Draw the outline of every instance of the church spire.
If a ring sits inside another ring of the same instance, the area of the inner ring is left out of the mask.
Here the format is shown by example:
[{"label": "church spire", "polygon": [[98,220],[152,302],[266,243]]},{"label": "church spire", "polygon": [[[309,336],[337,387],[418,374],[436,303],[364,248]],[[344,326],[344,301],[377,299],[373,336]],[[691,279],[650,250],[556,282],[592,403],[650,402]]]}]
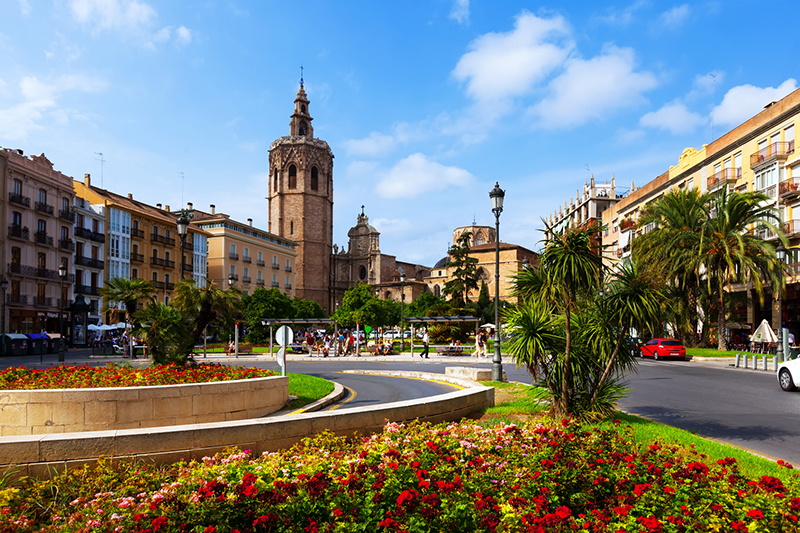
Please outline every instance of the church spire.
[{"label": "church spire", "polygon": [[295,106],[294,113],[291,115],[290,130],[290,136],[313,138],[313,128],[311,124],[312,118],[309,112],[309,101],[304,89],[304,82],[301,65],[301,73],[300,86],[294,101]]}]

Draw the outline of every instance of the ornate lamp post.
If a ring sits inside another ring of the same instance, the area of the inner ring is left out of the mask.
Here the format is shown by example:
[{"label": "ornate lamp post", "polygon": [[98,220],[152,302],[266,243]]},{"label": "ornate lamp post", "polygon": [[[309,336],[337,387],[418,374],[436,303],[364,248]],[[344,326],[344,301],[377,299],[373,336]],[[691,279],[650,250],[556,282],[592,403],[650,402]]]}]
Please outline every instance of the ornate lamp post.
[{"label": "ornate lamp post", "polygon": [[183,280],[184,278],[184,254],[185,246],[189,223],[189,220],[185,212],[181,212],[181,214],[177,221],[177,228],[180,238],[181,243],[180,254],[181,259],[180,274],[180,279]]},{"label": "ornate lamp post", "polygon": [[501,358],[501,339],[499,317],[499,291],[500,275],[499,270],[500,266],[499,257],[499,239],[500,215],[503,210],[503,202],[505,194],[504,190],[500,189],[498,181],[495,186],[489,194],[492,204],[492,211],[496,218],[495,269],[495,333],[494,354],[492,362],[492,381],[503,382],[503,374]]},{"label": "ornate lamp post", "polygon": [[67,267],[66,263],[61,263],[58,269],[58,273],[60,280],[61,297],[59,300],[59,308],[58,327],[60,338],[58,357],[58,362],[65,362],[65,337],[63,329],[64,291],[64,285],[67,275]]},{"label": "ornate lamp post", "polygon": [[405,337],[404,314],[404,301],[405,297],[404,290],[404,285],[406,276],[404,271],[401,266],[398,270],[400,274],[401,290],[401,353],[404,352],[405,346],[404,341]]},{"label": "ornate lamp post", "polygon": [[776,254],[779,265],[779,284],[778,307],[778,339],[776,351],[777,360],[779,363],[784,361],[782,314],[782,289],[784,278],[783,269],[786,256],[786,249],[782,243],[780,243],[776,249]]}]

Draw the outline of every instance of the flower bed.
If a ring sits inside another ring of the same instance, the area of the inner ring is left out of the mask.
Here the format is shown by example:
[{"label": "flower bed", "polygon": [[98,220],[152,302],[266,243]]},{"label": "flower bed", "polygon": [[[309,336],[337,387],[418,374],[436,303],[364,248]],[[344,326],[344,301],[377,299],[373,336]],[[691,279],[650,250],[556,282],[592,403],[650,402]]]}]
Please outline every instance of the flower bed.
[{"label": "flower bed", "polygon": [[246,452],[233,452],[161,470],[142,464],[122,462],[117,471],[104,462],[95,470],[76,471],[20,488],[0,491],[0,531],[110,531],[156,532],[365,531],[643,532],[656,533],[702,531],[798,531],[800,491],[795,477],[788,487],[772,476],[750,481],[739,474],[735,460],[727,459],[708,464],[705,457],[690,451],[654,445],[642,450],[633,445],[629,430],[588,431],[565,422],[561,428],[538,426],[501,426],[485,429],[471,423],[430,426],[387,424],[383,433],[354,442],[326,433],[289,450],[251,459]]},{"label": "flower bed", "polygon": [[201,364],[189,366],[169,365],[159,366],[155,365],[144,368],[137,368],[127,365],[117,365],[110,363],[103,367],[62,365],[41,370],[22,367],[11,367],[0,372],[0,390],[70,389],[77,388],[151,386],[211,382],[269,377],[275,375],[273,371],[218,364]]}]

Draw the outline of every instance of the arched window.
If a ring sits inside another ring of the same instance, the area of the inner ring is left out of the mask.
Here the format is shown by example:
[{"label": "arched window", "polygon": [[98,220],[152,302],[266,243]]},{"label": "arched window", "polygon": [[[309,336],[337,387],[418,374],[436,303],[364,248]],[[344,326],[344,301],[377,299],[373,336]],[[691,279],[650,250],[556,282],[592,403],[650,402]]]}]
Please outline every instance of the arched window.
[{"label": "arched window", "polygon": [[359,279],[362,280],[366,279],[367,275],[367,271],[366,267],[362,265],[360,268],[359,273]]},{"label": "arched window", "polygon": [[306,113],[306,109],[305,105],[301,105],[301,113],[305,114]]},{"label": "arched window", "polygon": [[481,245],[486,244],[486,240],[484,234],[481,232],[479,232],[475,235],[474,240],[474,245]]},{"label": "arched window", "polygon": [[305,123],[301,123],[299,126],[298,131],[298,135],[301,136],[305,136],[306,134],[306,127]]},{"label": "arched window", "polygon": [[318,170],[316,167],[312,167],[311,174],[310,188],[313,190],[318,190]]},{"label": "arched window", "polygon": [[441,291],[439,285],[435,285],[434,288],[434,294],[436,297],[440,297],[441,295]]},{"label": "arched window", "polygon": [[278,189],[278,170],[276,167],[274,170],[274,190],[277,191]]},{"label": "arched window", "polygon": [[291,190],[297,187],[297,169],[295,165],[290,165],[289,170],[289,181],[288,186]]},{"label": "arched window", "polygon": [[477,272],[478,279],[484,281],[488,281],[488,275],[484,268],[479,268]]}]

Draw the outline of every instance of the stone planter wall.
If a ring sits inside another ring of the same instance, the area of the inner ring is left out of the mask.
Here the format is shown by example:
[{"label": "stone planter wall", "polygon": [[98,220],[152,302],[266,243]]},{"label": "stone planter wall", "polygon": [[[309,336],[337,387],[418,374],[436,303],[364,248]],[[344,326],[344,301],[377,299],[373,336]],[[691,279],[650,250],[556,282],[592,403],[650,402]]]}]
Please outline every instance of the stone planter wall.
[{"label": "stone planter wall", "polygon": [[109,388],[0,391],[0,436],[22,435],[132,429],[250,419],[262,417],[283,407],[288,402],[288,377],[275,376],[263,378],[179,385]]}]

